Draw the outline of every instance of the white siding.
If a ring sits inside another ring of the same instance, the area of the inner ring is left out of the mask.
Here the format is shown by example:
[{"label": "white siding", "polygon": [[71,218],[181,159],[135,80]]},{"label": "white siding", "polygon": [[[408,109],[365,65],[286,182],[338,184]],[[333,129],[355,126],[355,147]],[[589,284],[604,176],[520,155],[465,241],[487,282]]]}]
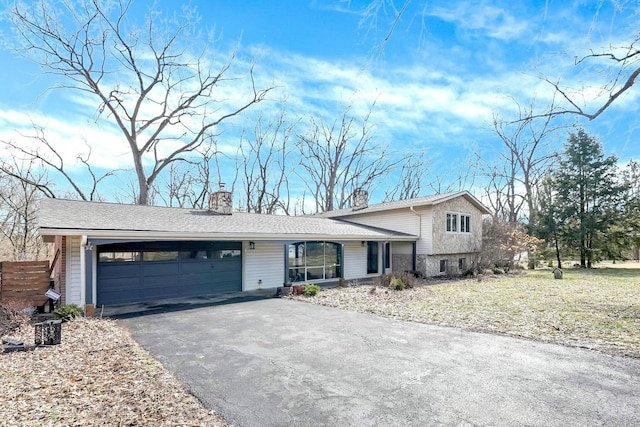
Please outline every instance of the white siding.
[{"label": "white siding", "polygon": [[280,243],[263,242],[255,241],[255,249],[249,250],[247,241],[243,243],[243,255],[244,259],[243,268],[243,291],[262,289],[275,288],[283,285],[285,269],[284,260],[284,244]]},{"label": "white siding", "polygon": [[412,242],[393,242],[392,245],[391,251],[393,255],[413,255],[413,246]]},{"label": "white siding", "polygon": [[429,208],[421,212],[421,238],[417,242],[416,252],[419,254],[424,254],[428,255],[433,253],[433,209]]},{"label": "white siding", "polygon": [[76,304],[84,307],[84,303],[81,299],[81,272],[80,253],[81,237],[77,236],[67,236],[67,273],[66,300],[67,304]]},{"label": "white siding", "polygon": [[346,217],[345,220],[356,223],[414,235],[420,235],[420,221],[419,217],[408,209],[392,211],[380,212],[369,214],[357,215]]},{"label": "white siding", "polygon": [[367,246],[363,247],[360,242],[347,242],[344,244],[343,263],[344,279],[347,280],[367,277]]}]

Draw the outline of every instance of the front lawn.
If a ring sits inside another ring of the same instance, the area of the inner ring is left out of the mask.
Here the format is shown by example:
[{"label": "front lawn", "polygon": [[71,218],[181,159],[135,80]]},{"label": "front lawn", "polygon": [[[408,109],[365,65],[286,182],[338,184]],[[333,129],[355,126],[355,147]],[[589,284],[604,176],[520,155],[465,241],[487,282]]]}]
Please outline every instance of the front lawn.
[{"label": "front lawn", "polygon": [[612,354],[640,357],[640,268],[601,268],[591,270],[566,269],[562,280],[554,280],[551,270],[526,271],[518,274],[490,276],[479,279],[449,280],[433,282],[402,291],[393,291],[371,286],[356,286],[323,290],[317,297],[295,297],[310,302],[418,322],[456,327],[474,331],[496,333],[600,350]]}]

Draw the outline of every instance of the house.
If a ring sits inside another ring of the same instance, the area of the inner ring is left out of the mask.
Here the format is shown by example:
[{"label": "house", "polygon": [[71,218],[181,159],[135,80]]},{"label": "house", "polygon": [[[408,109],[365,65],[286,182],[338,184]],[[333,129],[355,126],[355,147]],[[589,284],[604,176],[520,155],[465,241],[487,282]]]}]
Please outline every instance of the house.
[{"label": "house", "polygon": [[359,189],[353,194],[353,208],[306,216],[283,216],[233,212],[231,193],[223,189],[210,195],[210,209],[203,210],[52,199],[43,200],[39,208],[39,232],[47,242],[53,242],[60,255],[54,271],[56,286],[62,294],[62,303],[95,306],[111,305],[232,292],[275,288],[285,283],[328,283],[340,280],[368,279],[384,273],[417,270],[428,276],[465,271],[481,247],[482,216],[490,211],[468,192],[464,191],[400,201],[368,205],[367,192]]}]

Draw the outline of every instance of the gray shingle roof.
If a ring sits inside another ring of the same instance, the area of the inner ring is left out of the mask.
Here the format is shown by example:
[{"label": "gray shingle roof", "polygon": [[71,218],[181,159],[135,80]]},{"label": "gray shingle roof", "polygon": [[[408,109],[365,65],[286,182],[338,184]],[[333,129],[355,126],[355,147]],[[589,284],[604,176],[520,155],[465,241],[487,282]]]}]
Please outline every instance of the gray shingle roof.
[{"label": "gray shingle roof", "polygon": [[435,205],[460,196],[467,198],[472,203],[484,214],[490,214],[491,212],[477,199],[467,191],[460,191],[458,192],[452,192],[422,197],[404,200],[374,204],[369,205],[367,208],[356,210],[350,208],[331,211],[315,215],[313,216],[328,218],[336,218],[365,213],[379,212],[384,211],[404,208]]},{"label": "gray shingle roof", "polygon": [[347,240],[369,239],[373,240],[392,238],[406,240],[414,240],[418,237],[402,233],[358,225],[338,220],[318,217],[299,217],[237,213],[230,215],[216,215],[204,210],[92,202],[57,199],[46,199],[41,201],[38,217],[39,232],[43,235],[58,235],[56,234],[105,236],[118,235],[150,235],[192,238],[219,237],[255,239],[325,238],[330,237]]}]

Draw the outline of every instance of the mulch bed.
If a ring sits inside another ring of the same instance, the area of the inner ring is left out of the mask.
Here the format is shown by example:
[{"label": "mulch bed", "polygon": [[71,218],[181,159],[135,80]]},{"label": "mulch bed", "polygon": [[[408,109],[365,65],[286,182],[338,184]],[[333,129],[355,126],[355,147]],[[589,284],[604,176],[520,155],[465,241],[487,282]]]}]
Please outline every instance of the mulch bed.
[{"label": "mulch bed", "polygon": [[[6,353],[0,354],[0,382],[2,389],[0,396],[0,424],[28,426],[205,426],[230,426],[227,422],[213,411],[208,409],[184,388],[178,380],[169,373],[131,338],[128,332],[111,320],[81,318],[62,324],[62,344],[39,347],[32,351]],[[29,324],[25,324],[9,336],[22,340],[27,344],[34,344],[34,327]]]}]

